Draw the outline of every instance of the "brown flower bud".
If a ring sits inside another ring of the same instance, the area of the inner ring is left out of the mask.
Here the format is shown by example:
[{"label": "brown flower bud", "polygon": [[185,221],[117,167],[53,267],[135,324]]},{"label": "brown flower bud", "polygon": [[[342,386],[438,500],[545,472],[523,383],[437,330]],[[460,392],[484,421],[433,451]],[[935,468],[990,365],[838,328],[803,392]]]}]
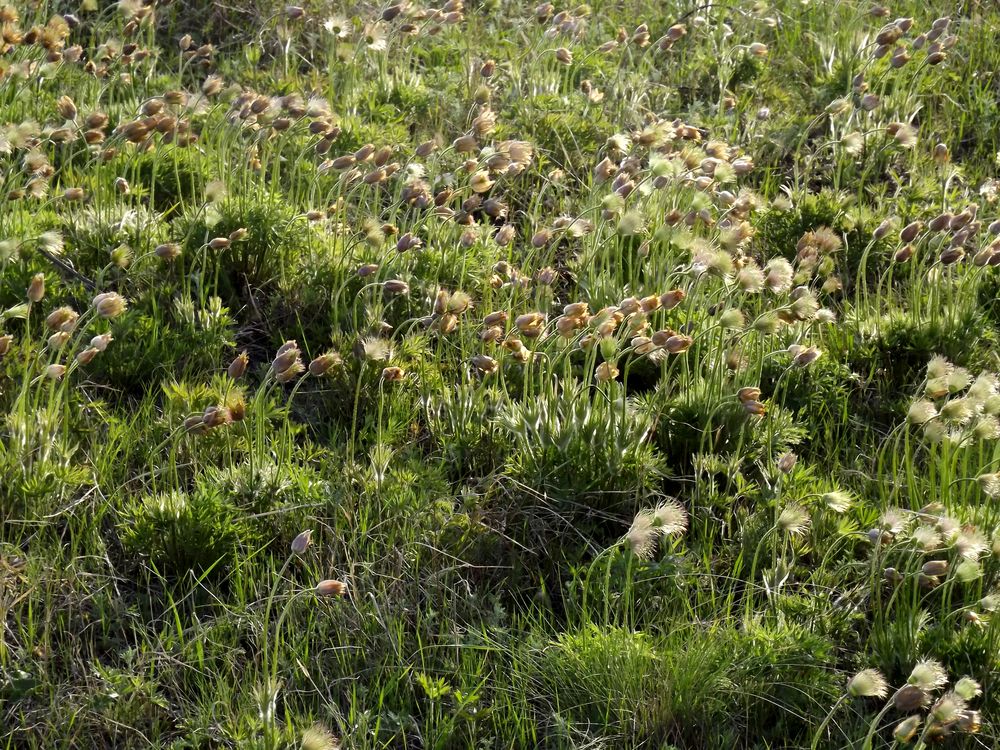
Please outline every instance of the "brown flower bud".
[{"label": "brown flower bud", "polygon": [[177,259],[182,253],[181,247],[176,243],[164,243],[157,246],[154,250],[155,254],[164,261],[171,262]]},{"label": "brown flower bud", "polygon": [[243,377],[248,367],[249,359],[247,352],[244,351],[239,354],[230,364],[227,370],[227,373],[230,378],[234,380],[238,380]]},{"label": "brown flower bud", "polygon": [[110,319],[120,316],[127,308],[127,304],[124,298],[119,294],[112,292],[98,294],[93,300],[93,305],[99,316],[103,318]]},{"label": "brown flower bud", "polygon": [[403,380],[405,374],[402,368],[398,367],[385,367],[382,372],[382,378],[387,382],[398,382]]},{"label": "brown flower bud", "polygon": [[340,597],[345,595],[347,591],[347,584],[339,580],[327,579],[319,582],[316,586],[315,591],[317,595],[327,597]]},{"label": "brown flower bud", "polygon": [[334,368],[338,366],[342,363],[341,357],[332,351],[318,356],[311,361],[308,367],[309,373],[317,378],[326,375]]},{"label": "brown flower bud", "polygon": [[299,533],[294,539],[291,544],[291,552],[296,555],[301,555],[305,553],[311,544],[311,540],[312,530],[306,530]]},{"label": "brown flower bud", "polygon": [[34,303],[40,302],[43,298],[45,294],[45,284],[44,275],[41,273],[36,273],[33,277],[29,285],[27,292],[27,296],[30,301]]},{"label": "brown flower bud", "polygon": [[82,366],[88,365],[100,352],[97,348],[92,346],[85,349],[78,354],[76,358],[77,362]]}]

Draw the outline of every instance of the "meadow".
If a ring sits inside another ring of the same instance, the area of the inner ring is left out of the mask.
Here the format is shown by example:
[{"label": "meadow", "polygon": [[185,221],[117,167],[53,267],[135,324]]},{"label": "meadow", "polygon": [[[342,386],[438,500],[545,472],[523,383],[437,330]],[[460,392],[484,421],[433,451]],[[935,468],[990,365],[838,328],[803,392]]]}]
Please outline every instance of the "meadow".
[{"label": "meadow", "polygon": [[17,0],[0,11],[0,748],[403,749],[989,748],[1000,744],[1000,66],[1000,6],[989,0],[726,0],[598,0],[574,6],[507,0],[360,2]]}]

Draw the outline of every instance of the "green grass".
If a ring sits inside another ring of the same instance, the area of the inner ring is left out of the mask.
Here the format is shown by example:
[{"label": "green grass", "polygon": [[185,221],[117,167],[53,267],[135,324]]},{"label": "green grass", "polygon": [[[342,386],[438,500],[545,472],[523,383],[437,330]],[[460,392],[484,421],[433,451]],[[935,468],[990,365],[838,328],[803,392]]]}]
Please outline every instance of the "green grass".
[{"label": "green grass", "polygon": [[599,749],[975,747],[1000,743],[1000,318],[997,314],[1000,12],[990,1],[951,2],[947,21],[931,4],[904,0],[883,11],[866,0],[596,3],[569,8],[492,0],[444,5],[87,3],[41,3],[0,8],[0,590],[0,748]]}]

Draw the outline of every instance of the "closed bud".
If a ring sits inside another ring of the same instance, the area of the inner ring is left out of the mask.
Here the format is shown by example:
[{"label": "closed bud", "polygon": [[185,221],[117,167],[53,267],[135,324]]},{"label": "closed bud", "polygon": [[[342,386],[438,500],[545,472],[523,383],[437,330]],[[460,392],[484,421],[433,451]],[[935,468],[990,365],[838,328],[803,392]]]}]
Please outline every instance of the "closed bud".
[{"label": "closed bud", "polygon": [[291,544],[291,552],[296,555],[303,555],[308,549],[311,543],[312,530],[306,530],[299,533],[293,540]]},{"label": "closed bud", "polygon": [[387,382],[399,382],[403,380],[405,374],[403,369],[399,367],[385,367],[382,372],[382,379]]},{"label": "closed bud", "polygon": [[13,344],[13,336],[10,334],[5,334],[0,337],[0,358],[4,357],[11,351]]},{"label": "closed bud", "polygon": [[176,243],[164,243],[157,246],[154,250],[156,256],[167,262],[172,262],[178,258],[182,253],[181,247]]},{"label": "closed bud", "polygon": [[678,354],[687,351],[693,343],[693,339],[691,337],[684,335],[677,335],[669,337],[663,347],[671,354]]},{"label": "closed bud", "polygon": [[65,374],[67,369],[65,365],[57,364],[52,364],[47,366],[44,372],[46,377],[52,380],[60,380]]},{"label": "closed bud", "polygon": [[793,470],[796,464],[798,459],[795,453],[791,452],[786,452],[780,456],[777,462],[777,467],[782,473],[787,474]]},{"label": "closed bud", "polygon": [[93,300],[93,306],[100,317],[110,319],[120,316],[127,308],[127,304],[124,298],[120,295],[112,292],[97,295]]},{"label": "closed bud", "polygon": [[82,201],[86,193],[84,193],[83,188],[77,187],[63,189],[63,200],[72,201]]},{"label": "closed bud", "polygon": [[76,355],[76,361],[82,366],[88,365],[99,353],[99,350],[95,347],[90,346]]},{"label": "closed bud", "polygon": [[47,343],[48,348],[55,350],[60,350],[69,341],[71,334],[64,331],[57,331],[48,338]]},{"label": "closed bud", "polygon": [[214,406],[209,406],[202,415],[202,421],[205,427],[210,429],[225,425],[231,422],[231,418],[228,409],[224,407]]},{"label": "closed bud", "polygon": [[32,278],[27,291],[27,297],[31,302],[36,303],[40,302],[43,298],[45,294],[45,282],[43,273],[36,273]]},{"label": "closed bud", "polygon": [[65,120],[76,120],[78,112],[76,105],[69,96],[63,95],[57,100],[56,105],[58,111],[61,117]]},{"label": "closed bud", "polygon": [[101,352],[105,351],[109,345],[113,340],[113,336],[109,333],[104,333],[93,337],[89,345]]},{"label": "closed bud", "polygon": [[483,321],[484,326],[490,327],[495,326],[503,326],[507,321],[509,317],[507,311],[496,311],[486,315]]},{"label": "closed bud", "polygon": [[216,237],[209,241],[208,247],[214,250],[219,250],[228,248],[232,242],[228,238],[224,237]]},{"label": "closed bud", "polygon": [[395,279],[383,282],[382,287],[386,293],[396,295],[404,295],[409,293],[409,287],[407,283],[401,280]]},{"label": "closed bud", "polygon": [[894,740],[900,744],[909,744],[913,742],[916,737],[919,728],[922,722],[922,718],[918,715],[914,715],[907,718],[900,722],[894,730],[893,734]]},{"label": "closed bud", "polygon": [[660,298],[660,302],[663,309],[669,310],[677,306],[686,296],[686,292],[680,289],[676,289],[664,293]]},{"label": "closed bud", "polygon": [[49,329],[65,331],[72,330],[79,317],[78,313],[69,307],[64,306],[56,309],[49,314],[46,319],[46,324]]},{"label": "closed bud", "polygon": [[499,366],[498,362],[490,356],[481,354],[473,357],[471,361],[476,370],[483,375],[487,375],[496,372]]},{"label": "closed bud", "polygon": [[903,243],[910,243],[915,239],[923,228],[923,222],[919,221],[915,221],[906,225],[900,233],[900,238]]},{"label": "closed bud", "polygon": [[892,696],[892,702],[897,711],[901,711],[907,713],[911,711],[915,711],[927,705],[928,697],[924,691],[915,685],[904,685]]},{"label": "closed bud", "polygon": [[242,352],[232,361],[227,369],[227,373],[230,378],[234,380],[238,380],[243,377],[248,367],[249,359],[247,352]]},{"label": "closed bud", "polygon": [[347,591],[347,584],[339,580],[327,579],[319,582],[315,588],[315,593],[320,596],[327,597],[341,597],[345,595]]},{"label": "closed bud", "polygon": [[314,376],[319,377],[326,375],[334,368],[338,366],[342,363],[341,357],[332,351],[318,356],[311,361],[308,367],[309,373]]},{"label": "closed bud", "polygon": [[949,566],[947,560],[933,560],[927,562],[922,566],[921,570],[924,575],[931,576],[938,576],[946,574]]}]

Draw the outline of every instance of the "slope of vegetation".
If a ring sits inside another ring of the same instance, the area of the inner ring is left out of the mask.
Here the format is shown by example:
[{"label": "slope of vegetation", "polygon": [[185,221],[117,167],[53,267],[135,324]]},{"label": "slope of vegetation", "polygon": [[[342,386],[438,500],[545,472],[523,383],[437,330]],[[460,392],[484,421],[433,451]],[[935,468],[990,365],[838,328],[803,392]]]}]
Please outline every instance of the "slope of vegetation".
[{"label": "slope of vegetation", "polygon": [[1000,8],[988,1],[871,3],[867,0],[598,1],[573,7],[492,0],[373,3],[24,2],[0,6],[0,746],[7,748],[554,748],[785,748],[994,747],[1000,712],[1000,180]]}]

